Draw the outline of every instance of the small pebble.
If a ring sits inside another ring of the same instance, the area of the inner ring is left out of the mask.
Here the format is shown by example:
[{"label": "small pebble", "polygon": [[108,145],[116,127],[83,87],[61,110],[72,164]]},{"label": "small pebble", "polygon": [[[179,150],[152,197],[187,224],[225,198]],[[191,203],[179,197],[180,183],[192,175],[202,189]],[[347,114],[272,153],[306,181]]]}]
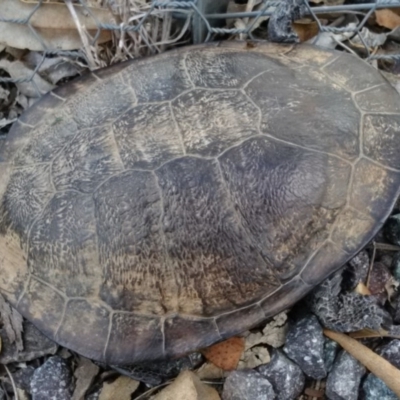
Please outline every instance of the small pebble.
[{"label": "small pebble", "polygon": [[32,400],[70,400],[71,398],[70,390],[71,380],[71,373],[65,360],[57,356],[49,358],[43,365],[35,370],[31,382],[31,388]]},{"label": "small pebble", "polygon": [[310,377],[316,379],[322,379],[326,377],[327,373],[324,358],[324,338],[322,328],[317,319],[314,315],[309,315],[299,320],[294,324],[290,326],[287,336],[286,343],[283,349],[287,356],[292,360],[299,365],[303,372]]},{"label": "small pebble", "polygon": [[327,372],[330,372],[333,366],[337,353],[339,347],[338,343],[328,338],[325,338],[324,349],[324,355],[325,365]]},{"label": "small pebble", "polygon": [[326,385],[326,394],[329,400],[357,400],[359,392],[360,382],[366,371],[365,367],[347,352],[342,350],[337,357],[335,361],[331,372],[329,373]]},{"label": "small pebble", "polygon": [[31,366],[27,366],[26,368],[22,368],[18,369],[14,374],[13,372],[13,378],[15,383],[17,387],[23,390],[28,393],[30,393],[30,386],[33,375],[35,371],[35,369]]},{"label": "small pebble", "polygon": [[364,394],[363,400],[398,400],[398,398],[393,391],[390,390],[383,381],[371,373],[369,373],[364,381],[362,385],[363,390]]},{"label": "small pebble", "polygon": [[395,279],[398,281],[400,281],[400,252],[398,252],[392,257],[391,269]]},{"label": "small pebble", "polygon": [[348,262],[348,266],[344,271],[344,276],[343,289],[348,290],[352,290],[361,282],[365,282],[367,278],[369,270],[370,262],[369,257],[367,251],[363,250],[355,256]]},{"label": "small pebble", "polygon": [[271,382],[279,400],[291,400],[297,398],[301,393],[304,387],[305,381],[305,377],[299,366],[294,363],[290,360],[279,350],[274,349],[269,363],[259,366],[257,371]]},{"label": "small pebble", "polygon": [[[371,373],[369,373],[363,384],[363,389],[365,396],[365,400],[373,400],[377,399],[382,400],[387,400],[398,399],[391,389],[389,389],[385,383],[380,379]],[[387,343],[376,348],[376,353],[381,356],[387,360],[396,367],[400,369],[400,340],[394,339]]]},{"label": "small pebble", "polygon": [[253,370],[242,370],[240,371],[232,371],[226,379],[223,387],[222,400],[272,400],[276,399],[274,390],[270,382],[259,373]]},{"label": "small pebble", "polygon": [[375,350],[377,354],[378,354],[387,360],[396,367],[400,369],[400,340],[396,339],[394,339],[389,342],[385,344],[380,346]]}]

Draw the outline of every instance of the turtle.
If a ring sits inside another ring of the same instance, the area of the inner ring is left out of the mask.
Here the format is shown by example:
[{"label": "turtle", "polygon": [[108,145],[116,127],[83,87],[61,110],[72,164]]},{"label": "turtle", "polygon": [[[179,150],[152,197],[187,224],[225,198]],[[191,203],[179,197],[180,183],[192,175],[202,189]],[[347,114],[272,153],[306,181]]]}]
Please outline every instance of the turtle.
[{"label": "turtle", "polygon": [[400,191],[400,98],[396,91],[376,69],[353,55],[305,44],[281,44],[262,42],[221,41],[172,49],[161,54],[131,60],[90,72],[49,92],[23,113],[13,126],[0,150],[0,294],[47,337],[79,354],[104,363],[122,365],[180,357],[246,331],[294,305],[367,245],[389,216]]}]

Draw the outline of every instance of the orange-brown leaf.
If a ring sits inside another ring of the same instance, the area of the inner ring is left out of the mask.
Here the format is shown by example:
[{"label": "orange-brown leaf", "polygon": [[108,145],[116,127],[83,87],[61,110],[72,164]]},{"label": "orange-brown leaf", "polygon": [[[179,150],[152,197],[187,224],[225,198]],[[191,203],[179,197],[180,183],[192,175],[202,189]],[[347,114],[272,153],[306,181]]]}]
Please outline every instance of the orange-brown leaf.
[{"label": "orange-brown leaf", "polygon": [[302,42],[306,41],[317,35],[319,30],[318,25],[315,21],[304,23],[295,22],[292,24],[293,28],[299,37],[301,43]]},{"label": "orange-brown leaf", "polygon": [[244,350],[244,346],[245,342],[243,337],[233,337],[225,341],[218,343],[203,350],[202,353],[206,358],[215,365],[224,370],[234,370],[237,366],[241,356]]},{"label": "orange-brown leaf", "polygon": [[375,11],[376,19],[377,24],[384,27],[389,29],[393,29],[399,26],[400,26],[400,16],[394,11],[390,9],[380,9],[382,10],[377,10]]}]

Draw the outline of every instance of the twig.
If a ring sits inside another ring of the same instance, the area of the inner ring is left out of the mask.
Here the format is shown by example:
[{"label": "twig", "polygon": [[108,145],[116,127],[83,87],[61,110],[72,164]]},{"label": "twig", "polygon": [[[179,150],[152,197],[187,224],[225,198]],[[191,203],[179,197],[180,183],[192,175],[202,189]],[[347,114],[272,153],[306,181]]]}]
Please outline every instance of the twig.
[{"label": "twig", "polygon": [[88,40],[88,39],[84,31],[77,15],[74,7],[71,0],[65,0],[65,3],[67,7],[70,12],[75,24],[77,28],[82,41],[83,46],[84,46],[87,58],[88,63],[91,70],[96,69],[96,64],[93,57]]},{"label": "twig", "polygon": [[373,251],[369,267],[368,272],[366,284],[367,288],[369,288],[370,278],[373,266],[374,260],[375,262],[376,250],[376,245],[374,241],[373,243]]},{"label": "twig", "polygon": [[172,381],[168,381],[150,389],[144,393],[140,395],[136,398],[133,400],[142,400],[146,398],[148,396],[153,393],[157,390],[165,386],[169,385]]},{"label": "twig", "polygon": [[15,398],[15,400],[19,400],[18,392],[12,375],[7,366],[8,365],[4,365],[4,367],[10,379],[12,387],[14,392]]}]

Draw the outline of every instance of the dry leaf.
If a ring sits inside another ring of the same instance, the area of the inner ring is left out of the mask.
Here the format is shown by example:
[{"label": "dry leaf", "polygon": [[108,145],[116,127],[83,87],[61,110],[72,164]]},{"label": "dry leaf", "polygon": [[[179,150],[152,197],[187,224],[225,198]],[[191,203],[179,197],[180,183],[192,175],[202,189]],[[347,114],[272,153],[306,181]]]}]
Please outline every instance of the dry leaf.
[{"label": "dry leaf", "polygon": [[220,400],[220,397],[215,389],[201,382],[199,378],[191,371],[182,371],[173,383],[164,389],[151,400]]},{"label": "dry leaf", "polygon": [[38,68],[38,73],[47,81],[54,85],[56,85],[60,80],[64,80],[66,78],[74,77],[82,73],[82,71],[85,69],[71,62],[67,58],[63,57],[47,57],[43,59],[43,55],[38,52],[30,51],[24,59],[27,65],[28,65],[33,69]]},{"label": "dry leaf", "polygon": [[225,371],[217,366],[210,362],[205,362],[199,369],[195,371],[195,373],[199,378],[199,379],[203,380],[220,379],[225,377],[228,376],[229,372]]},{"label": "dry leaf", "polygon": [[360,34],[363,39],[362,42],[359,35],[354,36],[349,42],[354,46],[365,50],[365,44],[369,49],[373,49],[382,45],[386,42],[387,38],[387,33],[377,33],[370,31],[367,27],[363,27]]},{"label": "dry leaf", "polygon": [[273,318],[273,320],[267,324],[263,330],[263,339],[258,343],[265,343],[275,348],[281,347],[285,344],[286,340],[287,330],[288,332],[287,316],[286,312],[281,312]]},{"label": "dry leaf", "polygon": [[32,70],[27,67],[20,61],[16,60],[11,62],[5,59],[0,59],[0,68],[6,71],[13,79],[26,78],[33,76],[32,81],[26,82],[20,82],[16,84],[20,92],[21,92],[28,97],[40,97],[40,95],[44,94],[52,90],[55,86],[51,84],[45,80],[36,73],[33,75],[33,70]]},{"label": "dry leaf", "polygon": [[71,400],[83,400],[86,393],[99,371],[99,367],[90,360],[80,356],[80,358],[78,366],[75,371],[74,375],[76,379],[76,384],[74,392]]},{"label": "dry leaf", "polygon": [[400,16],[392,9],[380,9],[382,10],[377,10],[375,11],[376,19],[377,24],[386,28],[390,29],[394,29],[399,26],[400,26]]},{"label": "dry leaf", "polygon": [[18,351],[22,351],[24,348],[22,337],[23,325],[22,327],[23,320],[22,316],[13,308],[11,308],[1,294],[0,296],[0,314],[8,339],[11,344],[15,342]]},{"label": "dry leaf", "polygon": [[245,351],[242,356],[238,364],[237,368],[238,370],[247,369],[252,369],[264,364],[268,363],[270,360],[270,356],[269,352],[267,348],[263,346],[255,346]]},{"label": "dry leaf", "polygon": [[[82,44],[80,37],[70,13],[64,4],[51,4],[42,4],[34,13],[30,19],[30,23],[48,48],[55,48],[63,50],[71,50],[80,48]],[[9,46],[21,49],[28,49],[38,51],[44,50],[43,46],[39,39],[33,34],[31,29],[25,24],[17,24],[5,22],[0,22],[0,42]],[[5,19],[20,19],[27,18],[35,8],[35,4],[24,3],[14,0],[0,0],[1,13],[1,17]],[[83,7],[76,7],[76,11],[80,22],[93,37],[98,31],[96,20],[84,11]],[[112,15],[108,9],[103,9],[94,8],[89,9],[100,23],[115,23]],[[97,40],[97,43],[102,43],[111,39],[111,32],[102,30]]]},{"label": "dry leaf", "polygon": [[29,400],[29,398],[25,391],[19,388],[15,388],[17,389],[18,400]]},{"label": "dry leaf", "polygon": [[371,293],[367,286],[361,282],[360,281],[354,290],[357,293],[361,295],[371,295]]},{"label": "dry leaf", "polygon": [[379,378],[400,398],[400,371],[389,362],[382,357],[375,353],[370,349],[347,335],[325,329],[324,332],[326,336],[340,344],[344,349],[361,363],[370,371]]},{"label": "dry leaf", "polygon": [[329,25],[331,27],[342,28],[346,28],[346,31],[344,32],[334,34],[333,32],[323,32],[319,33],[316,37],[309,40],[306,42],[322,47],[334,49],[338,44],[338,42],[343,42],[354,36],[353,30],[358,26],[359,22],[358,18],[355,15],[351,14],[346,16],[343,18],[339,18]]},{"label": "dry leaf", "polygon": [[349,336],[355,339],[369,338],[378,337],[386,337],[391,336],[387,330],[382,329],[376,330],[377,331],[367,328],[365,328],[361,330],[348,333]]},{"label": "dry leaf", "polygon": [[125,376],[121,376],[111,383],[104,383],[104,384],[99,397],[99,400],[130,400],[133,392],[134,394],[139,385],[141,383]]},{"label": "dry leaf", "polygon": [[202,350],[202,354],[210,361],[215,365],[227,371],[234,370],[237,366],[241,356],[244,350],[244,338],[240,337],[233,337],[229,339]]},{"label": "dry leaf", "polygon": [[297,34],[300,40],[300,42],[304,42],[314,37],[318,34],[319,30],[317,22],[313,21],[301,22],[298,21],[291,24],[293,28]]}]

